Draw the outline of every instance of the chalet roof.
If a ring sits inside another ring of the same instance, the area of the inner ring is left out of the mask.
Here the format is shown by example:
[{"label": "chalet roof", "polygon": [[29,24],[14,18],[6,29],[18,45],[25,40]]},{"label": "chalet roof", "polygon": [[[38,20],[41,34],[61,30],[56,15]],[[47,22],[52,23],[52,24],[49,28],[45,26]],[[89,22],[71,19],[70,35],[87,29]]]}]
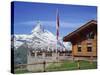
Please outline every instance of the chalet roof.
[{"label": "chalet roof", "polygon": [[91,27],[95,27],[97,25],[97,21],[96,20],[92,20],[88,22],[74,31],[70,33],[63,38],[63,41],[71,41],[70,38],[73,38],[74,35],[85,30],[90,27],[91,29]]}]

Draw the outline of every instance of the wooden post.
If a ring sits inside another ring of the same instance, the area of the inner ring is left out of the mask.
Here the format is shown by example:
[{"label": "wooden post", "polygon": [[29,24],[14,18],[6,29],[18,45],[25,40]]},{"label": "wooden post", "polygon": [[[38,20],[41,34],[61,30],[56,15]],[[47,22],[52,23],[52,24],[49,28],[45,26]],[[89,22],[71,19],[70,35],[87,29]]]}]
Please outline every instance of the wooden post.
[{"label": "wooden post", "polygon": [[79,70],[80,68],[80,62],[81,61],[77,60],[77,66]]},{"label": "wooden post", "polygon": [[43,67],[44,71],[42,72],[46,72],[45,68],[46,64],[45,60],[43,63]]},{"label": "wooden post", "polygon": [[90,64],[94,63],[93,62],[93,56],[91,56],[90,59]]}]

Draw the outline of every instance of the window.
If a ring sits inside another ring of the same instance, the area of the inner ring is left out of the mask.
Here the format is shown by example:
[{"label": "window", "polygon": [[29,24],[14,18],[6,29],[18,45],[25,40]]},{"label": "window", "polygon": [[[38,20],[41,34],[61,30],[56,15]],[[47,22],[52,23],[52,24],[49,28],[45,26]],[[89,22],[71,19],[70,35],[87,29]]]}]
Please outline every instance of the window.
[{"label": "window", "polygon": [[31,52],[31,56],[35,56],[35,53],[33,52]]},{"label": "window", "polygon": [[42,56],[42,52],[37,52],[37,56]]},{"label": "window", "polygon": [[45,56],[48,57],[48,56],[52,56],[52,52],[46,52]]},{"label": "window", "polygon": [[92,47],[87,47],[87,52],[92,52]]},{"label": "window", "polygon": [[63,56],[64,53],[63,52],[59,52],[59,56]]},{"label": "window", "polygon": [[90,39],[94,39],[94,34],[95,36],[94,32],[89,32],[91,33],[87,34],[87,38]]},{"label": "window", "polygon": [[33,50],[29,50],[31,51],[27,54],[29,55],[30,53],[31,56],[35,56],[35,52]]},{"label": "window", "polygon": [[78,52],[81,52],[81,47],[78,47]]}]

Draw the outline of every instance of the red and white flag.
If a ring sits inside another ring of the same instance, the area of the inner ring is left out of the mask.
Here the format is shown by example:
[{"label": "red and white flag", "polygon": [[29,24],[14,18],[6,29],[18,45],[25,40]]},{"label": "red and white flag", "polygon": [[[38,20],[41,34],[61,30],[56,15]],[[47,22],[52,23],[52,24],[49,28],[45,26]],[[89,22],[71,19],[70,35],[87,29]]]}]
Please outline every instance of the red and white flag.
[{"label": "red and white flag", "polygon": [[59,13],[57,8],[56,19],[56,36],[58,42],[59,36]]}]

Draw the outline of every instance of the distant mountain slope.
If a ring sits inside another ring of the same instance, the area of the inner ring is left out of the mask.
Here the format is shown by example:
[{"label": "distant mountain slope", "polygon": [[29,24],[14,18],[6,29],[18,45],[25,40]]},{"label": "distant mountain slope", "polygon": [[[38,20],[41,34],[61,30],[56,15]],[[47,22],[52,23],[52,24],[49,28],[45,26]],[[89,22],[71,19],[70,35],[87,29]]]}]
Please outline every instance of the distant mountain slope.
[{"label": "distant mountain slope", "polygon": [[42,50],[46,49],[44,50],[55,50],[56,48],[56,43],[58,48],[59,46],[60,50],[65,49],[64,44],[63,46],[62,40],[59,40],[57,45],[56,36],[54,35],[49,31],[44,29],[42,25],[39,23],[40,24],[36,24],[38,25],[33,29],[31,34],[15,34],[14,37],[14,47],[17,49],[18,48],[25,43],[27,43],[29,49],[30,48],[34,50],[38,50],[38,49]]}]

